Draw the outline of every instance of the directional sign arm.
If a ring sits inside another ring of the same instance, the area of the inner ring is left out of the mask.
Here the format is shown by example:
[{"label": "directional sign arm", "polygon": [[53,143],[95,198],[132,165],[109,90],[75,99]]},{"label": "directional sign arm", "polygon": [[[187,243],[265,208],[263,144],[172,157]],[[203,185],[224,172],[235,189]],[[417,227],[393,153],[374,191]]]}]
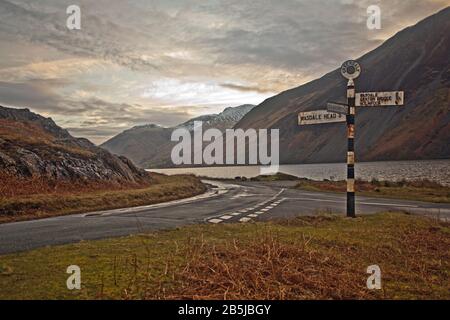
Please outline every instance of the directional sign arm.
[{"label": "directional sign arm", "polygon": [[326,110],[315,110],[317,111],[303,112],[298,114],[298,125],[303,125],[322,124],[329,123],[346,122],[346,116],[336,113],[329,112]]},{"label": "directional sign arm", "polygon": [[328,102],[330,103],[327,103],[327,111],[330,112],[338,113],[344,115],[348,114],[348,105],[339,103],[332,102]]},{"label": "directional sign arm", "polygon": [[404,91],[394,91],[392,92],[366,92],[356,93],[355,98],[355,105],[359,107],[368,107],[391,106],[399,106],[404,105]]}]

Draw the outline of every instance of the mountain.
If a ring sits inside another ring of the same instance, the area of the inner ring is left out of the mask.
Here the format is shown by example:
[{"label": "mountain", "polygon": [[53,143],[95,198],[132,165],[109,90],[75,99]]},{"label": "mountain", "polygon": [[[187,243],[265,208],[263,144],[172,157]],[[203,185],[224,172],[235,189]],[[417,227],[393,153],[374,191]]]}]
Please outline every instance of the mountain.
[{"label": "mountain", "polygon": [[[356,108],[356,156],[359,161],[421,159],[450,158],[450,7],[447,8],[398,33],[374,50],[357,59],[363,69],[361,75],[355,82],[357,92],[405,90],[405,107]],[[327,101],[338,101],[345,102],[347,80],[342,77],[339,68],[318,79],[270,98],[254,108],[236,124],[234,128],[280,128],[280,163],[306,163],[343,162],[346,158],[346,126],[342,124],[328,124],[301,126],[297,125],[297,116],[299,112],[321,109],[325,109]]]},{"label": "mountain", "polygon": [[146,183],[149,175],[143,170],[136,168],[131,161],[124,157],[118,157],[103,149],[96,146],[86,139],[73,137],[65,130],[56,125],[52,118],[46,118],[34,113],[27,109],[13,109],[0,106],[0,174],[4,177],[42,178],[51,181],[86,182],[132,184]]},{"label": "mountain", "polygon": [[131,159],[136,165],[147,168],[151,168],[168,167],[172,166],[171,157],[171,151],[176,142],[171,141],[171,135],[173,130],[183,127],[193,131],[194,121],[203,121],[203,130],[210,128],[216,128],[222,131],[228,128],[232,128],[247,113],[255,106],[247,104],[235,107],[229,107],[219,114],[213,114],[200,116],[189,120],[179,125],[172,128],[165,128],[153,124],[134,127],[121,133],[102,144],[101,147],[115,154],[124,155]]},{"label": "mountain", "polygon": [[182,127],[186,128],[191,131],[194,129],[194,121],[203,121],[203,129],[214,128],[224,131],[231,128],[247,114],[254,106],[250,104],[247,104],[236,107],[229,107],[224,109],[224,111],[218,114],[205,115],[201,116],[191,119],[186,122],[175,127],[177,128]]},{"label": "mountain", "polygon": [[[166,128],[152,124],[149,125],[137,126],[124,131],[102,144],[100,147],[118,155],[125,155],[137,165],[143,166],[147,158],[153,158],[166,153],[162,151],[164,148],[170,141],[172,129],[170,128]],[[163,159],[158,161],[158,163],[165,160]],[[169,152],[169,160],[170,158],[170,150]]]}]

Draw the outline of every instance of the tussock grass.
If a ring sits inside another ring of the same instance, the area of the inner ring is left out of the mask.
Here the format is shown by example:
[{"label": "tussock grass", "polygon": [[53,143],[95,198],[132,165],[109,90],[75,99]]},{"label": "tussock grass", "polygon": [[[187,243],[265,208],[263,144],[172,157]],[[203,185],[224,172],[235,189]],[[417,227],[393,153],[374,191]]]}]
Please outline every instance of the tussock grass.
[{"label": "tussock grass", "polygon": [[0,184],[0,200],[23,196],[40,195],[60,195],[81,194],[90,192],[134,189],[145,188],[155,181],[152,176],[135,183],[131,182],[122,182],[122,183],[110,181],[73,179],[54,179],[43,176],[36,176],[24,177],[4,172],[0,172],[0,180],[3,184]]},{"label": "tussock grass", "polygon": [[[440,203],[450,203],[450,187],[444,186],[434,181],[426,180],[408,181],[404,180],[396,182],[386,181],[379,181],[375,179],[369,182],[360,180],[356,180],[356,194],[375,197],[391,198],[413,200]],[[318,181],[306,179],[300,179],[296,187],[298,189],[313,191],[338,192],[346,192],[346,181]]]},{"label": "tussock grass", "polygon": [[[261,223],[210,225],[193,225],[174,230],[107,240],[83,242],[76,244],[40,249],[28,252],[0,257],[0,298],[99,299],[450,299],[450,229],[448,224],[426,218],[398,213],[383,213],[352,219],[331,215],[324,215]],[[64,270],[71,264],[80,265],[82,272],[82,291],[68,291],[65,285],[67,275]],[[382,290],[367,290],[367,266],[379,264],[382,274]]]},{"label": "tussock grass", "polygon": [[[206,188],[198,178],[189,175],[175,176],[166,176],[152,173],[149,182],[140,184],[124,184],[90,183],[81,185],[61,182],[52,187],[46,182],[41,183],[39,179],[33,180],[36,184],[27,180],[31,185],[25,184],[23,190],[27,190],[36,191],[23,194],[15,191],[14,196],[0,197],[0,223],[33,219],[61,215],[87,212],[152,204],[189,197],[205,192]],[[41,193],[38,192],[40,185],[44,186]]]}]

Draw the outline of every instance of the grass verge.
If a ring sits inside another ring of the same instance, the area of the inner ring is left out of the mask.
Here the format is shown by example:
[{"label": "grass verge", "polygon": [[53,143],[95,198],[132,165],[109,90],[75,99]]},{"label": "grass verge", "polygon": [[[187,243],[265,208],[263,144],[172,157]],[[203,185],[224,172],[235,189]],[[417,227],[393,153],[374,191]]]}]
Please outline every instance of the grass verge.
[{"label": "grass verge", "polygon": [[[174,230],[113,239],[81,242],[77,244],[46,248],[0,257],[0,299],[7,299],[450,299],[450,229],[448,225],[426,218],[398,213],[381,213],[352,219],[331,215],[308,217],[262,223],[207,225],[193,225]],[[69,291],[66,287],[66,267],[77,264],[81,269],[82,290]],[[382,290],[367,290],[367,266],[379,264],[382,274]]]},{"label": "grass verge", "polygon": [[58,192],[41,194],[23,195],[12,197],[6,197],[0,198],[0,223],[33,219],[46,217],[95,211],[146,205],[180,199],[200,194],[206,191],[206,187],[201,182],[198,178],[189,175],[171,176],[152,174],[152,182],[149,186],[120,189],[104,190],[85,190],[78,192]]},{"label": "grass verge", "polygon": [[[356,180],[356,193],[359,195],[374,197],[389,198],[421,201],[439,203],[450,203],[450,187],[442,185],[436,182],[424,179],[423,180],[409,181],[404,180],[395,182],[387,181],[379,181],[375,179],[369,182],[368,181]],[[267,182],[284,181],[292,181],[297,182],[295,188],[308,191],[329,192],[346,192],[346,181],[335,181],[325,180],[321,181],[304,178],[300,178],[295,176],[283,173],[277,173],[270,175],[261,175],[248,179],[244,177],[236,177],[235,180],[244,181],[250,180],[251,181]]]},{"label": "grass verge", "polygon": [[[373,180],[369,182],[365,181],[357,180],[355,189],[357,194],[360,195],[373,197],[390,198],[412,200],[439,203],[450,203],[450,188],[429,180],[407,181],[402,181],[394,182]],[[306,179],[300,179],[295,188],[303,190],[312,191],[337,192],[346,192],[346,181],[318,181]]]}]

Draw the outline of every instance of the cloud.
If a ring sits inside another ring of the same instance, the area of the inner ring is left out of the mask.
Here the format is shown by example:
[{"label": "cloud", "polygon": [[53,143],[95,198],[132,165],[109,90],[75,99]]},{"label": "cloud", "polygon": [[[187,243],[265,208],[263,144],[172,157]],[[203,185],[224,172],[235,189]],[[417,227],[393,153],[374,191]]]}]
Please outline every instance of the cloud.
[{"label": "cloud", "polygon": [[53,88],[62,85],[58,80],[33,80],[23,83],[16,83],[0,82],[0,105],[15,107],[27,107],[33,111],[52,118],[60,125],[76,135],[81,135],[99,144],[114,135],[133,126],[153,123],[165,126],[173,126],[186,121],[195,114],[189,113],[196,107],[188,107],[182,106],[175,108],[166,108],[157,106],[110,102],[96,98],[92,98],[73,100],[56,94]]},{"label": "cloud", "polygon": [[[55,84],[52,80],[51,82],[36,80],[25,83],[20,83],[0,82],[0,103],[5,105],[20,106],[28,106],[36,109],[37,110],[48,110],[49,106],[56,105],[60,100],[57,94],[52,91],[50,84]],[[56,85],[60,85],[57,82]]]},{"label": "cloud", "polygon": [[170,78],[168,79],[159,79],[149,83],[147,87],[143,88],[142,97],[145,98],[156,99],[164,103],[170,103],[176,106],[189,104],[202,105],[237,105],[242,104],[241,101],[251,100],[260,102],[269,96],[274,94],[274,92],[266,91],[262,93],[258,90],[242,90],[242,87],[238,87],[231,85],[226,85],[218,83],[212,80],[206,81],[192,81]]},{"label": "cloud", "polygon": [[[0,47],[0,102],[7,105],[26,106],[53,117],[75,132],[99,141],[132,125],[151,123],[174,125],[192,116],[219,111],[225,107],[247,103],[258,103],[273,94],[305,83],[337,67],[347,58],[357,58],[400,30],[450,4],[450,0],[282,0],[275,2],[271,0],[250,1],[232,0],[199,1],[193,0],[138,0],[130,1],[108,0],[78,0],[81,10],[81,30],[70,31],[66,27],[66,7],[73,4],[73,0],[1,0],[0,5],[0,42],[9,44]],[[377,4],[381,7],[382,30],[368,30],[366,26],[367,6]]]},{"label": "cloud", "polygon": [[[311,1],[285,0],[277,2],[263,0],[256,2],[235,0],[202,2],[194,1],[155,1],[151,4],[146,1],[125,2],[121,1],[79,1],[82,12],[82,31],[70,31],[65,26],[66,16],[65,9],[73,0],[47,0],[32,5],[26,0],[0,1],[0,30],[19,38],[41,43],[71,55],[109,61],[137,71],[169,76],[180,66],[184,77],[192,77],[212,66],[227,73],[227,69],[234,66],[252,67],[256,74],[259,67],[278,69],[291,76],[285,87],[295,85],[304,79],[317,76],[337,66],[348,57],[355,57],[376,46],[384,39],[400,29],[449,4],[448,0],[413,0],[375,1],[382,9],[382,30],[374,31],[366,29],[367,7],[373,4],[372,0],[353,1],[325,0]],[[239,74],[247,81],[251,81],[252,74]],[[265,83],[263,87],[269,87],[271,83]]]},{"label": "cloud", "polygon": [[64,101],[59,108],[72,111],[70,113],[60,114],[53,113],[56,122],[76,135],[81,134],[96,143],[101,143],[110,137],[134,126],[148,124],[152,123],[164,126],[173,126],[189,119],[193,116],[184,107],[168,109],[161,107],[150,106],[122,103],[115,103],[97,99],[90,99],[79,101]]},{"label": "cloud", "polygon": [[270,89],[266,88],[262,88],[255,86],[248,86],[239,84],[227,83],[221,83],[220,86],[224,88],[246,92],[256,92],[265,94],[268,93],[272,93],[272,91]]},{"label": "cloud", "polygon": [[68,82],[70,78],[79,77],[95,69],[105,69],[114,67],[114,65],[105,61],[96,59],[74,58],[65,59],[39,62],[32,62],[18,66],[0,69],[0,77],[5,80],[10,81],[21,81],[37,79],[64,79]]}]

